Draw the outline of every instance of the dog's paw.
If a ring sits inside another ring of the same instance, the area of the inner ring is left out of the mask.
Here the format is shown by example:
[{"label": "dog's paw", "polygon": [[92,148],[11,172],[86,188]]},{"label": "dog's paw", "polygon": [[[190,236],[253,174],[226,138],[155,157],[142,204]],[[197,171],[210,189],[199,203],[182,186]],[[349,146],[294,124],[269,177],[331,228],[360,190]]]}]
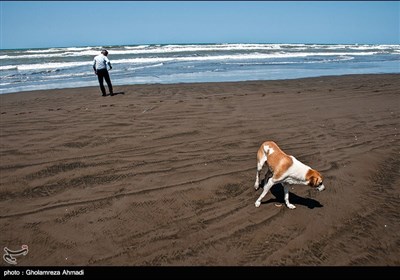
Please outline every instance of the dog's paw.
[{"label": "dog's paw", "polygon": [[261,204],[261,202],[257,201],[255,203],[255,207],[259,207]]},{"label": "dog's paw", "polygon": [[291,204],[287,204],[287,207],[290,209],[294,209],[297,207],[295,205]]},{"label": "dog's paw", "polygon": [[259,188],[259,183],[256,181],[254,185],[255,190],[258,190]]}]

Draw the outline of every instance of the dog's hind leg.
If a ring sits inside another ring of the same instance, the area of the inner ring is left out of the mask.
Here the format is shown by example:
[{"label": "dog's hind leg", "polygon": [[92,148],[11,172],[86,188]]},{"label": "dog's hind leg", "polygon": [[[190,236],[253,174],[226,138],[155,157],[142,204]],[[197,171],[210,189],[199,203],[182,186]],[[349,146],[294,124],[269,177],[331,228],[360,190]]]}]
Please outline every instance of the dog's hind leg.
[{"label": "dog's hind leg", "polygon": [[[255,190],[258,190],[260,182],[259,181],[260,173],[267,159],[266,155],[261,150],[262,154],[260,157],[260,148],[257,158],[257,167],[256,180],[254,186]],[[268,171],[267,172],[268,174]]]},{"label": "dog's hind leg", "polygon": [[295,209],[296,207],[295,205],[291,204],[290,205],[289,198],[289,185],[287,184],[283,184],[284,188],[284,198],[286,206],[290,209]]},{"label": "dog's hind leg", "polygon": [[265,196],[268,192],[269,190],[275,183],[274,179],[271,176],[271,179],[270,177],[268,181],[264,186],[263,191],[262,193],[255,203],[255,206],[258,207],[261,205],[261,201]]},{"label": "dog's hind leg", "polygon": [[264,178],[264,182],[267,182],[269,178],[273,176],[273,174],[270,170],[269,168],[268,168],[265,174]]}]

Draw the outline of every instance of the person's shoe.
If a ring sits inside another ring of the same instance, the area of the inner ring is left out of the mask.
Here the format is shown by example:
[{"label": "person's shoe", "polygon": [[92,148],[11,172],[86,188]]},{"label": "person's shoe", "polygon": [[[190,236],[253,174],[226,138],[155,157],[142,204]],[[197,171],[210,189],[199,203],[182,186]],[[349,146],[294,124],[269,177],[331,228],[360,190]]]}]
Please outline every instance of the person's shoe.
[{"label": "person's shoe", "polygon": [[105,95],[107,94],[102,94],[103,97],[107,96]]},{"label": "person's shoe", "polygon": [[114,94],[112,93],[110,93],[110,96],[114,96]]}]

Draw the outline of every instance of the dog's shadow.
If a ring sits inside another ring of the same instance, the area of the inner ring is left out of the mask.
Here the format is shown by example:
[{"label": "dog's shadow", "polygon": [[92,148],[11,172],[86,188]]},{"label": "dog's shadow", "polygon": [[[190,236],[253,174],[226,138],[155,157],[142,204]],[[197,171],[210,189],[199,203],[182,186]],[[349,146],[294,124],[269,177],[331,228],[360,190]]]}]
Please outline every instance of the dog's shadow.
[{"label": "dog's shadow", "polygon": [[[321,203],[314,199],[310,198],[304,198],[297,195],[290,191],[289,196],[289,202],[295,205],[302,205],[307,207],[311,209],[316,208],[320,208],[324,206]],[[269,192],[275,197],[263,202],[261,203],[263,204],[276,203],[281,203],[285,204],[284,199],[284,189],[282,185],[281,184],[277,184],[273,186],[272,186]],[[264,180],[263,180],[260,185],[262,189],[264,184]]]}]

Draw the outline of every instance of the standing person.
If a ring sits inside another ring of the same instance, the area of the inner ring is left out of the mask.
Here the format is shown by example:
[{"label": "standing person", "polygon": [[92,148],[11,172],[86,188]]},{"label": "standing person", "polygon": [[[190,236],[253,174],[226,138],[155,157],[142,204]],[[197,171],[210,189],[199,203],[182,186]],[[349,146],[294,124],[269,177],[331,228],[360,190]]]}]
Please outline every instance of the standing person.
[{"label": "standing person", "polygon": [[101,91],[102,91],[102,96],[106,96],[106,92],[105,88],[103,84],[104,79],[105,79],[109,89],[110,95],[111,96],[113,96],[113,89],[112,85],[108,71],[107,66],[108,65],[110,71],[112,68],[111,63],[107,57],[108,53],[108,51],[104,49],[103,51],[102,49],[101,54],[100,54],[94,57],[93,64],[93,68],[98,78],[99,83]]}]

